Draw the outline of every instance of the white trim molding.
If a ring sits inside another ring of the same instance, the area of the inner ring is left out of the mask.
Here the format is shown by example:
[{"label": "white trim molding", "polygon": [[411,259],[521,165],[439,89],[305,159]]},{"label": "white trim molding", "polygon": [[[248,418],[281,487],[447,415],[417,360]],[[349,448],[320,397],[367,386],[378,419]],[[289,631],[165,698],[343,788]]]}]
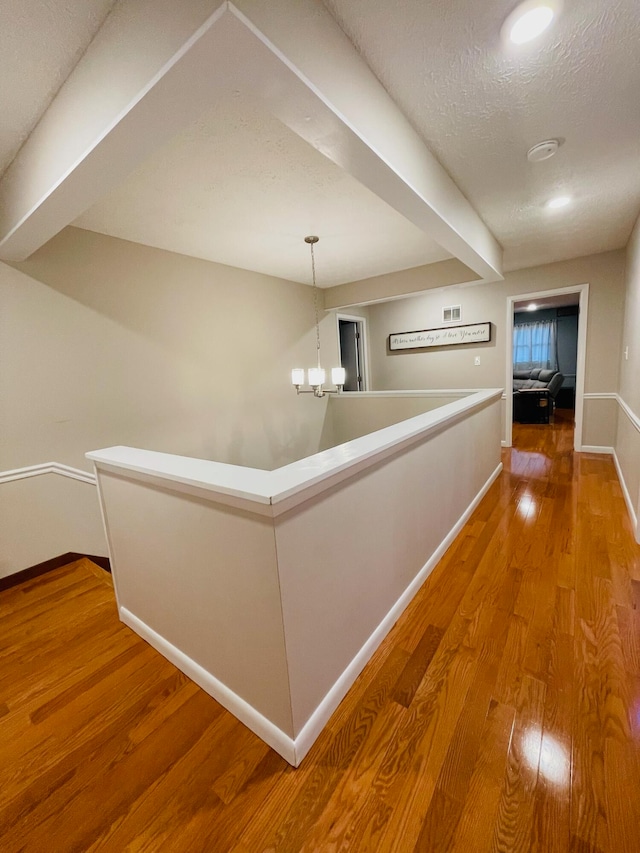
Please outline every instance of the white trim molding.
[{"label": "white trim molding", "polygon": [[119,614],[121,621],[134,631],[224,707],[293,766],[297,766],[301,759],[296,757],[296,741],[285,733],[221,681],[124,607],[119,607]]},{"label": "white trim molding", "polygon": [[610,446],[583,445],[580,452],[584,453],[601,454],[607,454],[611,455],[614,454],[614,448]]},{"label": "white trim molding", "polygon": [[[594,453],[604,453],[612,455],[616,470],[632,525],[636,541],[640,543],[640,527],[637,510],[633,503],[615,447],[584,446],[581,448],[581,452]],[[640,433],[640,419],[618,393],[612,392],[591,392],[583,394],[585,399],[596,400],[615,400],[634,428]]]},{"label": "white trim molding", "polygon": [[627,417],[638,432],[640,432],[640,417],[638,417],[628,405],[621,397],[619,394],[615,394],[616,398],[620,406]]},{"label": "white trim molding", "polygon": [[633,411],[619,394],[615,392],[589,392],[584,394],[584,399],[601,400],[615,400],[637,431],[640,432],[640,418]]},{"label": "white trim molding", "polygon": [[55,474],[59,475],[92,485],[96,485],[96,476],[92,473],[56,462],[47,462],[31,466],[0,472],[0,484],[30,478],[36,476],[48,474]]},{"label": "white trim molding", "polygon": [[[640,495],[638,508],[635,507],[627,486],[622,469],[615,449],[613,455],[614,461],[626,504],[632,524],[636,542],[640,543],[640,520],[638,516],[640,511]],[[636,414],[619,394],[616,394],[616,398],[620,407],[634,428],[640,433],[640,417]]]},{"label": "white trim molding", "polygon": [[628,489],[617,455],[614,448],[613,453],[613,459],[627,508],[632,524],[632,528],[635,533],[636,541],[640,542],[640,528],[638,524],[638,517],[630,495]]}]

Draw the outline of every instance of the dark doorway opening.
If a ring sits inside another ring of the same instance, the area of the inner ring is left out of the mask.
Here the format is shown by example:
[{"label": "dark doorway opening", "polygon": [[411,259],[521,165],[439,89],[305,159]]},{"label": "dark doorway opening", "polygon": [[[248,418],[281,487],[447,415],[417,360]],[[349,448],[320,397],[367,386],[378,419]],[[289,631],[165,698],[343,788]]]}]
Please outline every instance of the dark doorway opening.
[{"label": "dark doorway opening", "polygon": [[364,346],[363,333],[363,321],[357,320],[338,318],[340,355],[340,362],[346,373],[344,391],[365,391],[365,384]]}]

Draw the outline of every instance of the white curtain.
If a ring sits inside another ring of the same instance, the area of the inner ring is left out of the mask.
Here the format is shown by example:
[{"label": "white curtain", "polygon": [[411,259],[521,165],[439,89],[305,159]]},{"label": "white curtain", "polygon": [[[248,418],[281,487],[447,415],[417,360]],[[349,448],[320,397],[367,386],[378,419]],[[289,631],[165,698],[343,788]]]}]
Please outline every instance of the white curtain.
[{"label": "white curtain", "polygon": [[521,370],[536,368],[558,369],[557,350],[557,324],[556,320],[538,322],[514,325],[513,342],[513,353],[514,369]]}]

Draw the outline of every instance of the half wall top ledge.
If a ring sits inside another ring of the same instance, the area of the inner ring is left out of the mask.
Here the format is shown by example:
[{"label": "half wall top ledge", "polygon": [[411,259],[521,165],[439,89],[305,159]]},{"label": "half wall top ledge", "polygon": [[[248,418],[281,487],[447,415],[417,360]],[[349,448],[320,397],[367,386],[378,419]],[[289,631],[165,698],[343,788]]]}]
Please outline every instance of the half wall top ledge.
[{"label": "half wall top ledge", "polygon": [[437,242],[458,264],[464,281],[501,279],[501,248],[487,227],[428,149],[319,0],[237,0],[236,4],[211,0],[120,0],[4,175],[0,185],[0,259],[17,262],[26,258],[121,182],[154,151],[203,114],[218,96],[246,91],[291,130]]}]

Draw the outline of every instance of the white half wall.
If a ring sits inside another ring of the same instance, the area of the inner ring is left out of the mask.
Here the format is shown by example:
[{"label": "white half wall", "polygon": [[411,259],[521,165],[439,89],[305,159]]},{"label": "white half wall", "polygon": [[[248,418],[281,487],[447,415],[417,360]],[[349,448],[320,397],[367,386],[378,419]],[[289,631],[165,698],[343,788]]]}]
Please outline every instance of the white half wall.
[{"label": "white half wall", "polygon": [[488,389],[270,472],[124,447],[110,448],[88,454],[96,467],[120,616],[293,764],[298,764],[370,657],[458,531],[465,518],[500,471],[500,389]]},{"label": "white half wall", "polygon": [[395,603],[408,588],[500,464],[499,400],[375,465],[276,519],[275,527],[293,712],[294,736],[298,736],[311,716]]},{"label": "white half wall", "polygon": [[273,526],[268,518],[194,496],[177,493],[106,472],[100,472],[100,488],[108,525],[113,576],[119,605],[216,678],[284,732],[291,735],[292,725]]}]

